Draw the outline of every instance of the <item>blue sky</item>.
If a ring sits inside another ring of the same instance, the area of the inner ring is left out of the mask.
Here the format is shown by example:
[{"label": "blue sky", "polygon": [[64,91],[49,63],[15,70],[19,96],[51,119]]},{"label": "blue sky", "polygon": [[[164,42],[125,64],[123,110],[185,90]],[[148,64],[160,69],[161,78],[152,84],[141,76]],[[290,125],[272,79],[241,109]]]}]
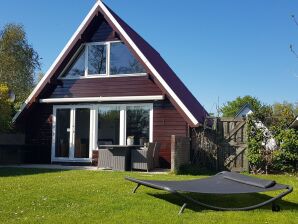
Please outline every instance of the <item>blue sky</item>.
[{"label": "blue sky", "polygon": [[[154,0],[105,0],[105,2],[152,45],[156,48],[192,92],[205,107],[209,111],[215,112],[218,99],[221,104],[238,96],[250,95],[258,97],[262,101],[269,104],[283,101],[298,102],[298,60],[290,51],[288,46],[292,43],[298,49],[298,28],[291,19],[290,14],[296,14],[298,19],[298,1],[286,0],[277,1],[273,0],[251,0],[247,1],[227,0],[223,1],[215,0],[185,0],[181,1],[165,0],[160,1]],[[29,41],[42,57],[42,71],[46,72],[83,19],[94,4],[95,0],[45,0],[41,1],[33,0],[11,0],[2,2],[0,9],[0,27],[11,22],[23,24],[27,32]]]}]

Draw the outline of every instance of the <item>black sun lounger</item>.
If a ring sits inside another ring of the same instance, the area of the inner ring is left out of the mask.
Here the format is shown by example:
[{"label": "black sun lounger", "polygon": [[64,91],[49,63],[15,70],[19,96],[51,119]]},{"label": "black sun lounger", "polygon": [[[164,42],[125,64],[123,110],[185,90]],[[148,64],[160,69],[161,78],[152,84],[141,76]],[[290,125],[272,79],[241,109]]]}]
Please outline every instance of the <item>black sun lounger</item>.
[{"label": "black sun lounger", "polygon": [[[128,177],[124,178],[127,180],[136,183],[137,185],[133,191],[134,194],[138,188],[142,185],[152,188],[160,190],[164,190],[169,192],[180,196],[185,200],[213,210],[230,211],[237,211],[252,210],[261,207],[270,203],[272,203],[272,211],[278,211],[280,210],[279,206],[275,204],[275,201],[279,199],[292,192],[293,188],[290,186],[279,184],[274,181],[266,180],[248,176],[232,172],[228,172],[224,171],[217,174],[211,177],[200,179],[191,180],[183,181],[162,181],[140,180]],[[187,192],[191,193],[214,194],[221,195],[241,194],[256,193],[270,191],[274,191],[277,190],[286,190],[277,196],[258,204],[246,207],[236,208],[229,208],[219,207],[200,202],[184,194],[182,194]],[[187,204],[186,205],[186,201],[181,208],[179,214],[183,212]]]}]

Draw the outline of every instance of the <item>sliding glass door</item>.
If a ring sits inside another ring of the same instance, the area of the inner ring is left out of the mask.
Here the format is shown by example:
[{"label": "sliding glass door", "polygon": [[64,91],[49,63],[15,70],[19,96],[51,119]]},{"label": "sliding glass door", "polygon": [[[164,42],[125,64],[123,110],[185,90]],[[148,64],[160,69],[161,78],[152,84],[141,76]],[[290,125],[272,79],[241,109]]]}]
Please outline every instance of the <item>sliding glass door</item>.
[{"label": "sliding glass door", "polygon": [[127,145],[127,144],[142,145],[147,142],[152,141],[153,137],[152,131],[153,127],[153,109],[152,104],[119,104],[117,105],[98,105],[97,136],[97,144],[100,145]]},{"label": "sliding glass door", "polygon": [[150,128],[150,108],[142,106],[127,106],[126,109],[126,136],[130,136],[133,140],[133,144],[142,145],[145,143],[149,142],[149,138],[150,134],[149,130]]},{"label": "sliding glass door", "polygon": [[96,105],[72,105],[54,106],[52,148],[52,161],[55,162],[74,161],[81,162],[91,162],[92,150],[96,150],[101,145],[128,145],[126,144],[142,145],[145,143],[153,141],[153,104],[98,104]]},{"label": "sliding glass door", "polygon": [[57,109],[56,112],[56,130],[55,143],[56,141],[55,148],[55,155],[56,157],[67,158],[69,157],[70,141],[70,109]]},{"label": "sliding glass door", "polygon": [[91,108],[86,106],[55,106],[54,109],[53,136],[52,157],[52,161],[61,161],[74,160],[76,161],[89,160],[90,156],[90,116]]},{"label": "sliding glass door", "polygon": [[90,109],[86,108],[78,108],[76,109],[75,110],[75,120],[74,125],[75,129],[74,134],[75,134],[74,143],[74,157],[77,158],[89,158],[89,152],[90,132]]},{"label": "sliding glass door", "polygon": [[119,145],[120,141],[120,116],[121,108],[117,106],[101,106],[98,111],[98,129],[97,133],[98,139],[98,145]]}]

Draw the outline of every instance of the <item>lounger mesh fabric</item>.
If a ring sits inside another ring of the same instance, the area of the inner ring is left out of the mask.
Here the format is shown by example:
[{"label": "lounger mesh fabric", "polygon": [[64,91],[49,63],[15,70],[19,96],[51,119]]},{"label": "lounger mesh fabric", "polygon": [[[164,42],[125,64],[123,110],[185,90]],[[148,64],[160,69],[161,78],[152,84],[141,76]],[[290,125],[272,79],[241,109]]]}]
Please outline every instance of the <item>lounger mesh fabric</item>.
[{"label": "lounger mesh fabric", "polygon": [[[173,193],[178,194],[183,197],[191,201],[209,208],[217,210],[248,210],[257,208],[272,202],[284,196],[292,191],[292,187],[285,185],[276,183],[275,181],[261,179],[240,174],[232,172],[224,172],[217,173],[217,175],[206,178],[192,180],[180,181],[165,181],[143,180],[139,180],[132,178],[127,177],[126,179],[133,182],[137,183],[138,185],[134,191],[135,192],[138,187],[142,185],[156,189],[163,190]],[[264,192],[269,191],[283,190],[287,188],[287,191],[282,193],[275,197],[267,201],[254,206],[250,206],[245,208],[223,208],[212,206],[207,205],[203,203],[198,202],[191,198],[182,194],[190,191],[190,193],[213,194],[243,194]]]}]

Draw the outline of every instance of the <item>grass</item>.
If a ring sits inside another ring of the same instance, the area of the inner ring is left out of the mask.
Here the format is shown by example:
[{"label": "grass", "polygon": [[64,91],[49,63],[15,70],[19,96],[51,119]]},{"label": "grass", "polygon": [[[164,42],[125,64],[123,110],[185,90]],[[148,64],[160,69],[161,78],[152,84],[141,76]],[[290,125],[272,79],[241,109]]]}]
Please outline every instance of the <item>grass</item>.
[{"label": "grass", "polygon": [[[24,169],[0,168],[0,223],[125,223],[214,223],[218,224],[223,223],[271,223],[298,223],[298,194],[295,190],[298,186],[298,176],[284,176],[280,175],[270,176],[262,176],[263,178],[274,179],[278,182],[294,186],[294,192],[287,196],[279,204],[282,208],[281,212],[272,212],[270,206],[253,211],[237,212],[218,212],[204,209],[197,206],[189,206],[181,217],[177,214],[183,202],[174,195],[152,189],[141,187],[136,194],[131,194],[134,184],[124,180],[125,176],[147,179],[181,180],[202,177],[204,176],[177,176],[173,174],[165,175],[153,175],[139,173],[80,171],[66,171],[34,169]],[[252,204],[278,192],[272,192],[268,194],[233,196],[223,196],[219,198],[201,195],[197,196],[205,202],[214,203],[224,206],[237,206],[240,198],[241,205]]]}]

